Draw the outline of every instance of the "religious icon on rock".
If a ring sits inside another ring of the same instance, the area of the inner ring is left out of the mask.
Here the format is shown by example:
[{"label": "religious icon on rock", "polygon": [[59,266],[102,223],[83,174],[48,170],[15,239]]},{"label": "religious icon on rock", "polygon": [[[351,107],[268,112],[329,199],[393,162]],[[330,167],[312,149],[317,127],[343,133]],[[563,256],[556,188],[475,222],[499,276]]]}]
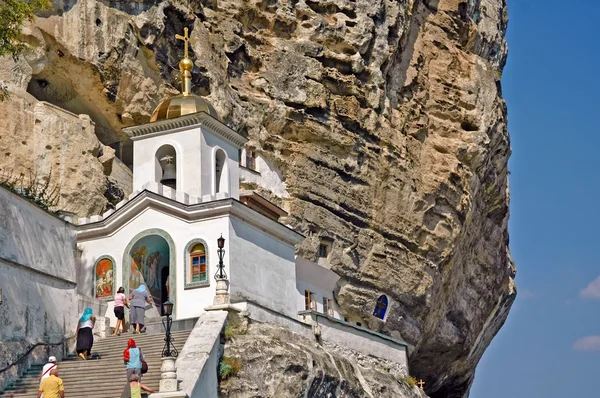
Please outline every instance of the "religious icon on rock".
[{"label": "religious icon on rock", "polygon": [[102,258],[96,263],[95,270],[95,298],[112,298],[114,293],[114,265],[112,260],[107,258]]}]

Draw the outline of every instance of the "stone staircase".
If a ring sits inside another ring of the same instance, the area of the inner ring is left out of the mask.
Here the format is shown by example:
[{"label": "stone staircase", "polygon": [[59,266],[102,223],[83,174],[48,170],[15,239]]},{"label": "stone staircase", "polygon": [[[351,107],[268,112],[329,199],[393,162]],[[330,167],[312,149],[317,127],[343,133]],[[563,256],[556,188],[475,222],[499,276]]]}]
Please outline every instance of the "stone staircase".
[{"label": "stone staircase", "polygon": [[[135,334],[127,333],[117,337],[110,336],[104,339],[96,338],[92,350],[92,355],[100,357],[96,359],[84,360],[72,357],[58,363],[59,377],[64,381],[65,397],[74,398],[119,398],[126,383],[126,369],[123,363],[123,351],[127,346],[127,340],[133,337],[146,358],[149,369],[148,373],[143,376],[142,383],[158,391],[160,378],[161,354],[164,344],[164,334]],[[41,365],[35,365],[24,374],[22,378],[4,391],[0,393],[0,397],[7,398],[30,398],[37,397],[38,382],[42,367]],[[174,344],[179,352],[190,334],[190,330],[172,332]]]}]

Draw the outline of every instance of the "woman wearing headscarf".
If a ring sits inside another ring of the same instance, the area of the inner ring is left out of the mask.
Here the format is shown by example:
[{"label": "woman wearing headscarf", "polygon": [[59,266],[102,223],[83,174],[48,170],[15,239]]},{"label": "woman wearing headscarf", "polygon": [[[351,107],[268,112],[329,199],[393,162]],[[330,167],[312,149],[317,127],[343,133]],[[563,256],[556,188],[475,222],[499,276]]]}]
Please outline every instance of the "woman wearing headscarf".
[{"label": "woman wearing headscarf", "polygon": [[136,328],[135,333],[140,334],[140,325],[144,324],[145,311],[145,307],[146,303],[150,304],[152,303],[148,294],[147,289],[145,285],[141,285],[131,293],[129,298],[131,307],[130,306],[131,323],[135,325]]},{"label": "woman wearing headscarf", "polygon": [[92,330],[95,324],[96,318],[93,314],[91,307],[86,307],[78,323],[76,333],[77,338],[76,347],[76,352],[81,358],[85,360],[91,354],[91,350],[93,343],[93,334]]},{"label": "woman wearing headscarf", "polygon": [[128,348],[123,351],[123,357],[127,370],[127,379],[128,383],[125,387],[121,396],[129,398],[138,397],[139,395],[134,395],[134,391],[137,394],[142,392],[139,390],[152,393],[156,392],[141,383],[142,369],[142,360],[144,360],[144,356],[140,348],[137,347],[134,339],[129,339],[127,344]]}]

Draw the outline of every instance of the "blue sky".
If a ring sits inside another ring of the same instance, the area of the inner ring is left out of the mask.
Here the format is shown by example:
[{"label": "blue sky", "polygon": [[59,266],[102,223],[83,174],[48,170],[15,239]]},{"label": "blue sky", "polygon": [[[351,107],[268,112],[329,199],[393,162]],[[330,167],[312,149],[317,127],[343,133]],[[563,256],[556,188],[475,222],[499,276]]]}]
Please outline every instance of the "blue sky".
[{"label": "blue sky", "polygon": [[560,398],[597,396],[600,388],[600,278],[594,286],[593,281],[600,276],[599,238],[600,213],[597,207],[600,196],[600,136],[598,132],[600,109],[600,1],[508,0],[510,22],[508,32],[509,56],[502,80],[503,91],[508,107],[513,154],[509,164],[511,196],[510,247],[517,266],[518,297],[505,324],[488,349],[478,367],[470,398]]}]

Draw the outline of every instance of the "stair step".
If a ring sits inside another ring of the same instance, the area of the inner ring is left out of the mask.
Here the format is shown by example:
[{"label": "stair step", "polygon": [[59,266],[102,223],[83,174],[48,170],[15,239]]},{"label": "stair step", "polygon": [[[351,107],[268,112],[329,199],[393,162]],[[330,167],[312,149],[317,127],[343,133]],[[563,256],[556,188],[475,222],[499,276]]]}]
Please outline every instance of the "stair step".
[{"label": "stair step", "polygon": [[[66,393],[69,397],[108,398],[120,397],[122,391],[126,384],[126,368],[123,362],[123,351],[127,346],[127,342],[131,337],[136,341],[136,345],[142,349],[149,367],[149,372],[143,376],[143,383],[157,391],[160,380],[161,355],[165,343],[163,334],[135,334],[127,333],[120,336],[112,336],[102,339],[96,339],[92,348],[92,354],[99,357],[85,361],[76,356],[71,356],[58,363],[59,375],[64,383]],[[22,377],[0,394],[1,398],[30,398],[36,396],[39,385],[39,377],[43,365],[33,365],[26,371]],[[190,329],[172,333],[174,346],[179,352],[182,348],[190,333]]]}]

